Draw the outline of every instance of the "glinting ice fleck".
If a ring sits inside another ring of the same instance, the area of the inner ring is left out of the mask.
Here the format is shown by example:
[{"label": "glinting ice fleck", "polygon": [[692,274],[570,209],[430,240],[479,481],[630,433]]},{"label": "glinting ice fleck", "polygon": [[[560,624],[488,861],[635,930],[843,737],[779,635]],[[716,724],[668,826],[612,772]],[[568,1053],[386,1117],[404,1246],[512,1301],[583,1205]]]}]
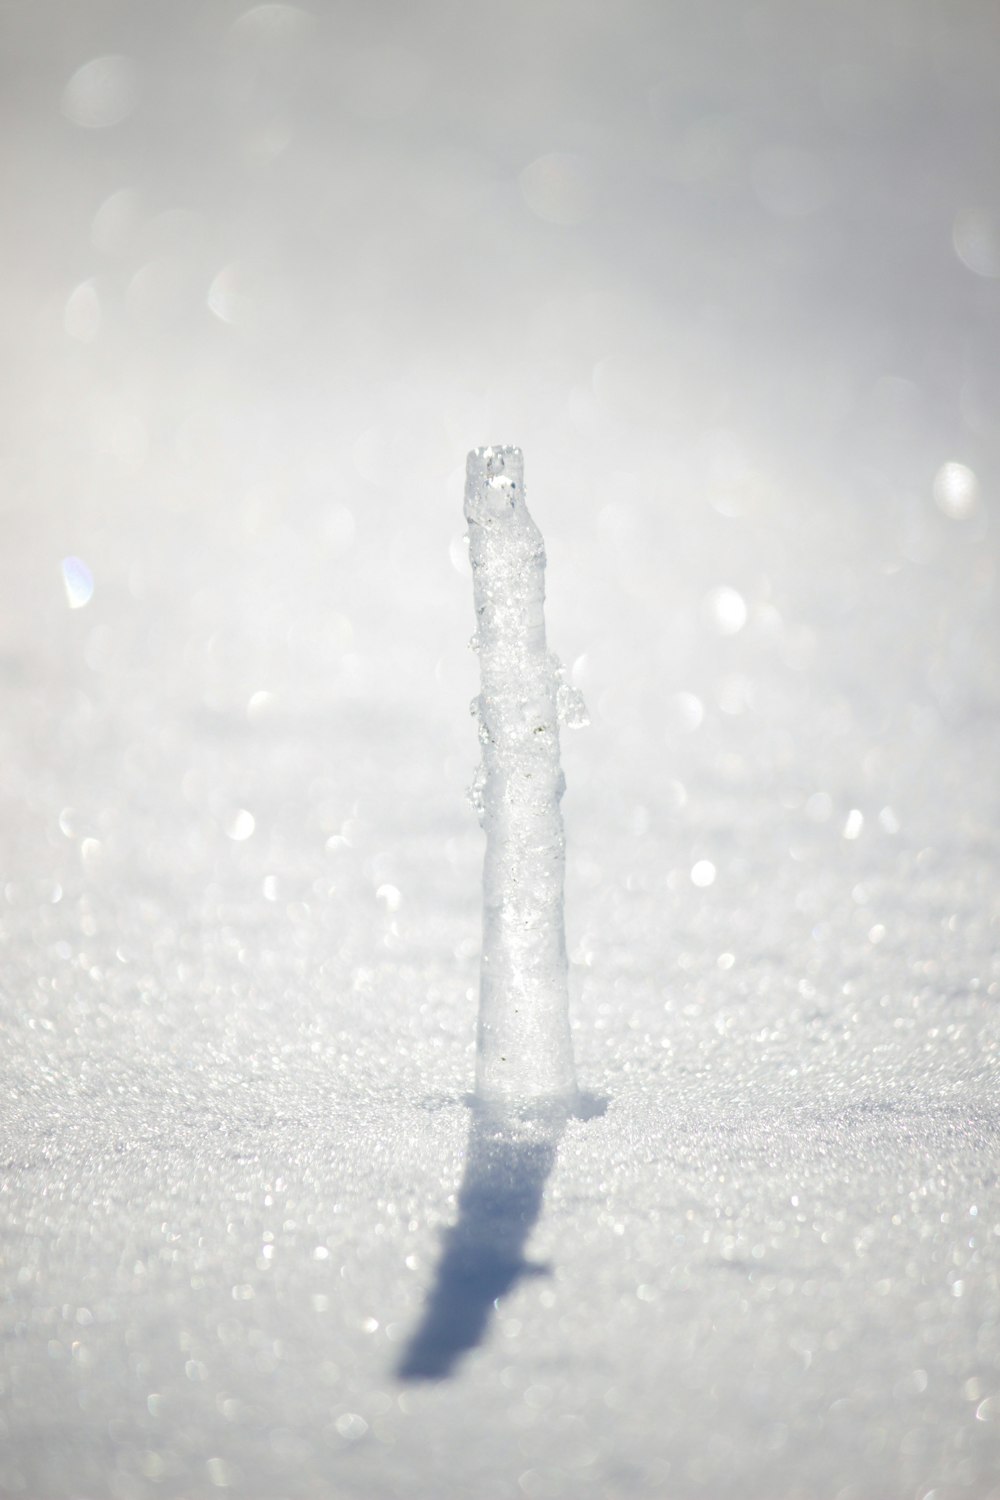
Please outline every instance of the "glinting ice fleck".
[{"label": "glinting ice fleck", "polygon": [[476,1085],[480,1098],[511,1100],[570,1096],[576,1091],[569,1021],[564,914],[565,839],[560,803],[565,784],[560,762],[559,723],[585,723],[581,699],[566,683],[559,661],[547,650],[544,619],[544,543],[525,503],[522,453],[516,447],[485,447],[469,453],[465,497],[477,623],[474,644],[481,662],[481,691],[474,703],[483,758],[470,794],[485,829],[484,906]]}]

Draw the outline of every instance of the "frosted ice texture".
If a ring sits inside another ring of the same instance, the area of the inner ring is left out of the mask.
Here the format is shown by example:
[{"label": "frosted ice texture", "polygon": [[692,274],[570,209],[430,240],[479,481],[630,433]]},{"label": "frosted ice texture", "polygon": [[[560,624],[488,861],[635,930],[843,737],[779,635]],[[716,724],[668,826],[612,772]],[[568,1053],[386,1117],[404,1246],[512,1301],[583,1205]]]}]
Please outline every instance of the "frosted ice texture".
[{"label": "frosted ice texture", "polygon": [[565,783],[560,763],[559,724],[561,669],[547,649],[544,619],[544,543],[525,503],[522,453],[513,446],[475,449],[468,457],[465,499],[477,625],[474,643],[481,661],[481,693],[472,705],[478,721],[483,760],[472,791],[486,832],[483,890],[483,929],[476,1085],[480,1098],[512,1099],[573,1094],[575,1082],[568,1012],[567,971],[563,908],[565,841],[560,805]]}]

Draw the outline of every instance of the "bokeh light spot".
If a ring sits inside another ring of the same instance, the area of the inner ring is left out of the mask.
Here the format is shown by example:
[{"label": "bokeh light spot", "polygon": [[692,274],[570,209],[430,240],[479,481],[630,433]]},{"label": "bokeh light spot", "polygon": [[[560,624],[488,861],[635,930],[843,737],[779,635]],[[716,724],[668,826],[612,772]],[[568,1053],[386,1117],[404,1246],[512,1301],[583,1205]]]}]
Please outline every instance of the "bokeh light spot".
[{"label": "bokeh light spot", "polygon": [[843,838],[852,841],[858,839],[863,831],[864,823],[864,814],[858,809],[854,808],[848,812],[843,831]]},{"label": "bokeh light spot", "polygon": [[62,560],[61,569],[69,607],[73,609],[82,608],[90,602],[94,592],[94,580],[91,570],[83,560],[74,556],[67,556]]},{"label": "bokeh light spot", "polygon": [[952,242],[958,258],[967,269],[984,278],[1000,279],[1000,215],[983,209],[971,209],[957,215],[953,225]]},{"label": "bokeh light spot", "polygon": [[240,808],[234,815],[227,826],[226,832],[229,838],[236,842],[243,842],[250,838],[255,830],[255,820],[253,814],[246,809]]},{"label": "bokeh light spot", "polygon": [[519,185],[525,203],[536,216],[546,222],[564,227],[577,226],[591,216],[593,209],[593,184],[587,164],[581,157],[566,153],[550,153],[533,160],[520,174]]},{"label": "bokeh light spot", "polygon": [[119,254],[125,250],[137,228],[139,220],[139,203],[136,195],[131,189],[122,188],[108,196],[97,209],[91,223],[90,237],[93,247],[106,254]]},{"label": "bokeh light spot", "polygon": [[934,499],[940,510],[952,520],[966,520],[974,514],[979,502],[979,486],[977,476],[973,470],[960,462],[950,461],[941,466],[934,477],[933,486]]},{"label": "bokeh light spot", "polygon": [[698,696],[688,691],[681,691],[673,695],[669,703],[671,722],[684,731],[691,732],[697,729],[704,720],[704,705]]},{"label": "bokeh light spot", "polygon": [[125,119],[134,111],[138,97],[138,82],[135,66],[131,59],[118,53],[94,58],[80,67],[70,78],[63,92],[61,103],[62,114],[74,124],[89,129],[112,127]]},{"label": "bokeh light spot", "polygon": [[82,342],[92,342],[100,331],[101,321],[101,310],[98,295],[92,283],[88,281],[78,285],[69,296],[64,313],[64,328],[68,336]]},{"label": "bokeh light spot", "polygon": [[747,619],[747,607],[743,596],[734,588],[727,586],[719,586],[709,591],[703,601],[703,616],[707,623],[721,636],[729,636],[737,634],[743,629]]},{"label": "bokeh light spot", "polygon": [[207,307],[222,322],[232,325],[241,322],[241,306],[243,299],[241,295],[239,283],[239,267],[235,262],[226,266],[214,277],[207,294]]}]

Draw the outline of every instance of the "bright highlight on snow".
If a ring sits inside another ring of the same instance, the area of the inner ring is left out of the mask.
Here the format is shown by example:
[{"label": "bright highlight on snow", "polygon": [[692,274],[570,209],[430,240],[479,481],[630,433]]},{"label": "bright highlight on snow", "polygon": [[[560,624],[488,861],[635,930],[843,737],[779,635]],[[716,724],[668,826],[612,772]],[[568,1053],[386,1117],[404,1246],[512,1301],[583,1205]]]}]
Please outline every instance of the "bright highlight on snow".
[{"label": "bright highlight on snow", "polygon": [[473,645],[480,657],[482,690],[471,706],[478,720],[482,762],[470,794],[486,832],[483,933],[476,1085],[480,1098],[512,1101],[573,1096],[575,1081],[569,1023],[563,904],[565,842],[560,802],[565,785],[560,763],[559,724],[586,723],[581,695],[566,683],[563,668],[546,647],[544,616],[544,543],[525,505],[522,453],[516,447],[485,447],[469,453],[465,497],[477,623]]},{"label": "bright highlight on snow", "polygon": [[62,560],[61,571],[68,604],[71,609],[83,608],[90,602],[94,592],[94,581],[92,572],[83,560],[74,556],[68,556]]}]

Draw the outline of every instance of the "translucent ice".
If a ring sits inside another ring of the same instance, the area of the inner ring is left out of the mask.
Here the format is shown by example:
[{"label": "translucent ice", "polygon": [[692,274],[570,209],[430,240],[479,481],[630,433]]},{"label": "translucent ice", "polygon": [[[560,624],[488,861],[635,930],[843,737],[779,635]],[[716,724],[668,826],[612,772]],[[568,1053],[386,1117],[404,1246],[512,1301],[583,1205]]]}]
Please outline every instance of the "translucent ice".
[{"label": "translucent ice", "polygon": [[469,529],[482,691],[474,706],[479,722],[482,762],[473,793],[486,833],[483,937],[477,1057],[477,1093],[484,1098],[512,1099],[570,1095],[576,1090],[569,1024],[563,906],[565,843],[560,804],[564,783],[560,764],[559,723],[563,716],[580,723],[582,705],[567,703],[559,665],[547,650],[544,621],[544,544],[525,504],[522,453],[512,446],[475,449],[468,457],[465,508]]}]

